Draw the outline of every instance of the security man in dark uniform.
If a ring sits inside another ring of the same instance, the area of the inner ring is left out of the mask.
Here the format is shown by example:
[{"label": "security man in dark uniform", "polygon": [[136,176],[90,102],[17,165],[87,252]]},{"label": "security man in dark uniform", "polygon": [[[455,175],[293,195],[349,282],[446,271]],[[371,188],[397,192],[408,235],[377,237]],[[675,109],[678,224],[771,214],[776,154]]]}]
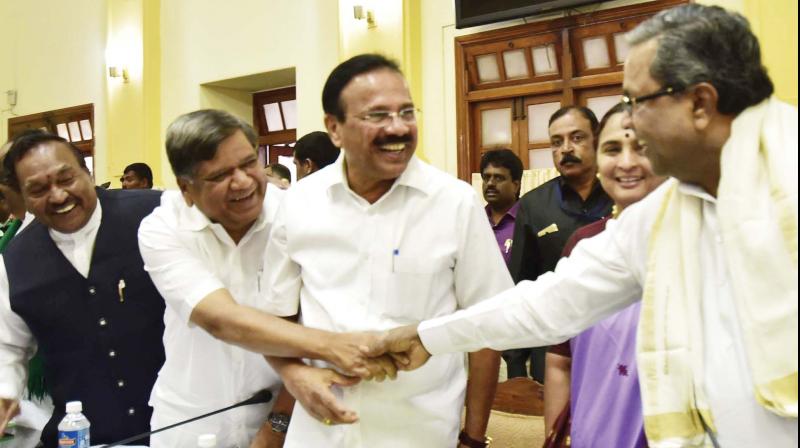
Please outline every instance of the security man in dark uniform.
[{"label": "security man in dark uniform", "polygon": [[[525,194],[520,200],[517,214],[509,269],[515,283],[525,280],[535,280],[538,276],[555,268],[567,240],[575,230],[610,214],[613,202],[603,190],[596,176],[597,171],[595,142],[598,120],[589,108],[577,106],[565,106],[557,111],[550,117],[548,129],[554,164],[560,175]],[[543,384],[544,378],[544,358],[548,347],[510,350],[503,353],[508,369],[508,377],[527,376],[525,362],[531,358],[530,376]]]},{"label": "security man in dark uniform", "polygon": [[[37,220],[13,239],[3,255],[4,275],[0,271],[0,301],[8,301],[9,306],[0,306],[1,319],[6,328],[0,331],[0,373],[17,366],[24,372],[25,363],[36,345],[43,358],[45,375],[55,409],[42,434],[42,441],[47,448],[57,446],[57,425],[64,415],[66,401],[82,400],[84,413],[90,421],[93,444],[110,443],[148,430],[152,409],[147,405],[151,390],[165,356],[162,343],[164,302],[144,270],[137,240],[138,223],[160,203],[160,192],[148,190],[105,190],[95,188],[80,152],[63,138],[36,130],[17,136],[3,163],[14,185]],[[0,426],[17,411],[18,395],[0,399]],[[8,374],[0,382],[8,381]]]}]

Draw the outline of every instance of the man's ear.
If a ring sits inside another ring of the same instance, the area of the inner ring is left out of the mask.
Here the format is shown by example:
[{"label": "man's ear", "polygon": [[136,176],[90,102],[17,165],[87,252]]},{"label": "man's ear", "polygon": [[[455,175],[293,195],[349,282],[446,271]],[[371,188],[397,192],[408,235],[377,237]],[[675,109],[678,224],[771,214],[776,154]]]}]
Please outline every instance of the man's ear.
[{"label": "man's ear", "polygon": [[189,180],[182,176],[180,176],[176,179],[180,190],[186,204],[190,207],[193,205],[193,200],[190,191],[189,191],[191,184]]},{"label": "man's ear", "polygon": [[521,193],[521,181],[519,180],[515,180],[511,182],[516,186],[516,194],[517,198],[519,198]]},{"label": "man's ear", "polygon": [[693,102],[692,117],[696,130],[706,130],[713,120],[719,113],[717,108],[719,99],[718,92],[712,84],[705,82],[701,82],[692,87],[691,93]]},{"label": "man's ear", "polygon": [[342,143],[341,134],[340,136],[341,127],[343,123],[339,122],[338,118],[331,114],[326,114],[324,120],[326,129],[333,144],[337,147],[341,148]]},{"label": "man's ear", "polygon": [[319,168],[313,160],[309,159],[305,159],[303,162],[304,168],[305,168],[307,173],[312,173],[318,170]]}]

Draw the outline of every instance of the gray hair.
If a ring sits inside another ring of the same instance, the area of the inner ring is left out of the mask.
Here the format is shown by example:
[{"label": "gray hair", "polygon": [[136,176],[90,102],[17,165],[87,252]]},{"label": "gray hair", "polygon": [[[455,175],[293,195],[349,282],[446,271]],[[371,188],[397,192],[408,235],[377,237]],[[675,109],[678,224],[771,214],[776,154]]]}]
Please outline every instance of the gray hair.
[{"label": "gray hair", "polygon": [[169,162],[176,177],[187,176],[193,176],[197,163],[213,159],[220,143],[227,138],[241,130],[255,150],[257,143],[257,135],[249,124],[227,112],[221,110],[205,109],[185,114],[179,117],[168,127],[166,135],[166,148]]},{"label": "gray hair", "polygon": [[761,60],[759,42],[751,30],[747,19],[741,15],[716,6],[707,6],[696,4],[687,4],[660,12],[628,33],[626,37],[631,45],[638,45],[654,38],[658,38],[658,49],[650,68],[650,76],[668,86],[679,90],[700,82],[708,82],[716,88],[719,98],[717,109],[724,114],[736,115],[748,107],[757,104],[772,94],[773,85]]}]

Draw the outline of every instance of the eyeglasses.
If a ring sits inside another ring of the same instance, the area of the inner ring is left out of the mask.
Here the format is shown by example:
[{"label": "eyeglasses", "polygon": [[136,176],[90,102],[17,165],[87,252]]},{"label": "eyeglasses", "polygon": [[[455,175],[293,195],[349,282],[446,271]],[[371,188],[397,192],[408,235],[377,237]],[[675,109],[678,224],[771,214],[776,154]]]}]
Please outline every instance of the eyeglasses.
[{"label": "eyeglasses", "polygon": [[354,115],[355,117],[372,125],[379,126],[386,126],[393,122],[394,118],[396,117],[406,124],[412,124],[416,122],[416,116],[419,110],[413,107],[407,107],[395,112],[392,111],[378,110],[368,112],[358,115]]},{"label": "eyeglasses", "polygon": [[621,102],[625,104],[630,108],[633,109],[637,104],[666,95],[671,95],[682,92],[684,88],[665,87],[653,93],[636,97],[631,97],[627,95],[622,95]]}]

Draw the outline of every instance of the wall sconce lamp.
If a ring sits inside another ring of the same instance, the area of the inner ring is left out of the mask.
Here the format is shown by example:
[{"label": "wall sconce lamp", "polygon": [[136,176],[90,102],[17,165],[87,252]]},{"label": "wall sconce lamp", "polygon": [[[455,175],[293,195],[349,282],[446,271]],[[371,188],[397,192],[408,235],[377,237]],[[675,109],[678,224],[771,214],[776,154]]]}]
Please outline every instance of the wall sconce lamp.
[{"label": "wall sconce lamp", "polygon": [[116,66],[112,66],[108,68],[109,72],[109,76],[113,78],[123,77],[123,82],[127,83],[129,80],[129,73],[127,68],[123,67],[121,68]]},{"label": "wall sconce lamp", "polygon": [[354,5],[353,10],[354,14],[354,18],[358,20],[362,20],[366,19],[368,28],[374,28],[377,26],[375,21],[374,14],[372,10],[367,10],[361,5]]}]

